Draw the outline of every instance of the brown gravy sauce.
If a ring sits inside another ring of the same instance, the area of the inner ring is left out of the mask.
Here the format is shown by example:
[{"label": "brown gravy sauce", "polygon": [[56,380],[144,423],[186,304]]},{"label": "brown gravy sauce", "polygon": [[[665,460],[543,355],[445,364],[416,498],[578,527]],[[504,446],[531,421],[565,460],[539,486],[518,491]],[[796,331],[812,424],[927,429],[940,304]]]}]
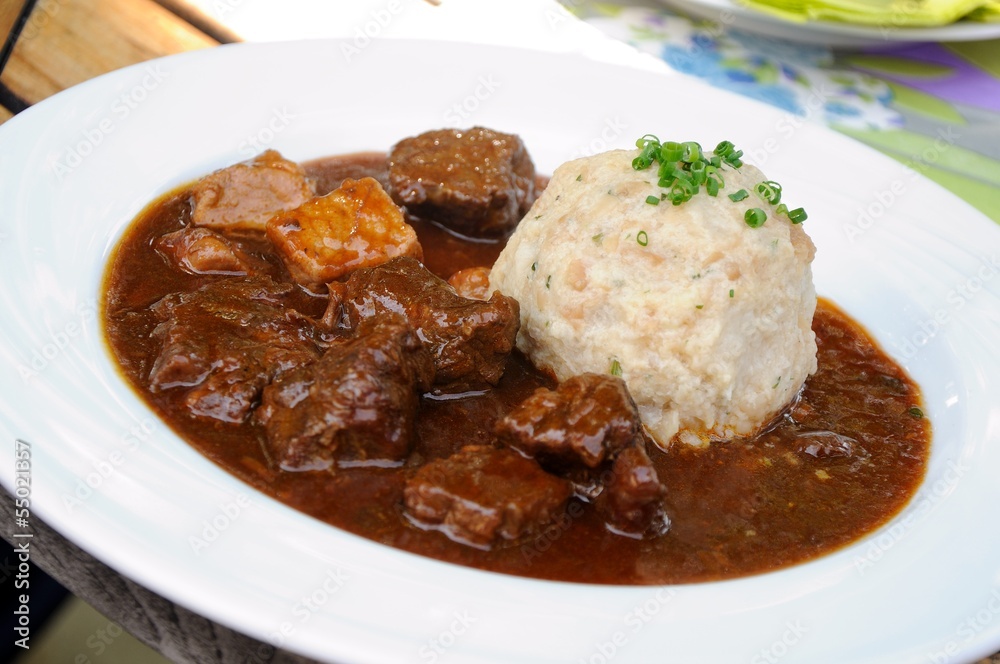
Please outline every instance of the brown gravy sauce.
[{"label": "brown gravy sauce", "polygon": [[[901,368],[888,358],[860,326],[830,302],[821,299],[813,323],[819,346],[819,369],[807,382],[797,403],[757,437],[714,444],[704,451],[676,444],[667,452],[649,450],[660,478],[667,488],[666,509],[672,524],[666,535],[642,541],[610,533],[593,510],[572,501],[563,517],[532,539],[485,551],[455,543],[441,533],[415,528],[402,514],[402,490],[406,477],[427,460],[447,456],[465,444],[492,442],[492,425],[505,411],[550,380],[515,351],[499,386],[485,394],[450,400],[422,399],[417,445],[409,461],[401,468],[340,468],[335,471],[285,472],[272,465],[265,452],[262,429],[251,421],[238,425],[193,418],[180,406],[183,389],[152,393],[146,387],[150,367],[159,350],[149,334],[155,322],[146,307],[170,292],[197,288],[214,277],[188,275],[170,266],[151,247],[152,240],[189,222],[188,194],[183,187],[152,203],[130,227],[113,256],[105,278],[103,317],[108,342],[128,382],[174,431],[219,466],[265,494],[326,523],[393,547],[450,562],[498,572],[555,580],[609,584],[683,583],[731,578],[778,569],[834,551],[886,523],[908,502],[923,478],[930,445],[930,424],[920,413],[920,391]],[[427,267],[444,278],[460,268],[493,264],[501,243],[464,241],[429,223],[412,220],[422,243]],[[304,164],[322,192],[336,188],[344,177],[372,176],[385,181],[383,153],[331,157]],[[288,279],[264,240],[243,239],[243,247],[269,261],[275,278]],[[326,299],[304,295],[296,305],[306,315],[321,316]]]}]

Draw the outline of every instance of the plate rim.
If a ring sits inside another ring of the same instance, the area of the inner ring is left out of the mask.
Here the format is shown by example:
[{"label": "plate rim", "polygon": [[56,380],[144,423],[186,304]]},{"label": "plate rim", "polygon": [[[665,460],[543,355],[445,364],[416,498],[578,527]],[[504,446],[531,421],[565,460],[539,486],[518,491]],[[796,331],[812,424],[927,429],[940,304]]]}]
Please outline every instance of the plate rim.
[{"label": "plate rim", "polygon": [[[561,58],[571,58],[575,60],[581,60],[598,65],[605,67],[629,69],[638,75],[653,76],[658,75],[647,71],[639,70],[628,67],[613,65],[606,63],[597,63],[583,56],[568,54],[553,54],[542,51],[535,51],[528,49],[510,49],[506,47],[470,45],[463,45],[463,46],[475,48],[481,48],[485,51],[492,50],[522,50],[534,53],[540,54],[546,57]],[[140,63],[124,70],[120,70],[92,80],[79,86],[79,89],[85,91],[90,88],[83,88],[92,82],[95,87],[99,85],[97,82],[102,80],[111,82],[116,81],[125,76],[121,71],[129,71],[142,70],[144,66],[148,66],[150,63]],[[239,45],[231,45],[224,48],[231,50],[240,49],[255,48],[267,50],[281,48],[285,48],[286,46],[271,44],[241,44]],[[214,52],[215,48],[210,51],[204,51],[181,54],[174,56],[168,56],[168,58],[174,58],[176,62],[180,62],[182,58],[190,58],[196,61],[200,60],[205,57],[204,53]],[[497,575],[502,577],[495,585],[503,585],[522,586],[525,584],[517,581],[512,581],[510,576]],[[58,108],[58,104],[64,103],[56,99],[60,95],[56,95],[49,104],[45,105],[48,100],[39,104],[34,108],[43,108],[47,109],[51,107]],[[723,582],[715,582],[711,585],[717,586],[730,583],[754,586],[756,582],[751,582],[747,584],[742,584],[747,579],[735,579],[735,580]],[[995,229],[995,225],[978,212],[974,212],[974,217],[978,217],[987,224]],[[5,486],[9,489],[11,485],[7,481],[9,475],[5,472],[0,478]],[[231,624],[224,619],[212,617],[222,624],[227,624],[239,630],[239,626]],[[187,606],[193,610],[198,611],[198,609],[190,606],[174,597],[170,598],[182,605]],[[585,585],[585,587],[599,594],[606,594],[605,590],[593,590],[594,586]],[[549,584],[555,582],[541,582],[534,580],[528,580],[529,585],[541,583],[542,584]],[[314,40],[318,42],[324,42],[341,43],[345,40]],[[830,135],[839,136],[845,140],[850,141],[857,144],[853,139],[829,132]],[[0,126],[0,145],[5,139],[5,133]],[[628,587],[632,592],[628,594],[634,595],[639,593],[634,588]],[[449,570],[454,571],[453,566],[449,566],[443,563],[437,563],[440,565],[445,565]],[[473,570],[473,575],[478,576],[484,573]],[[469,573],[468,569],[458,574],[462,576]],[[39,513],[45,515],[45,508],[42,508]],[[748,578],[752,579],[759,579],[761,575]],[[5,125],[17,120],[16,116],[12,121],[5,123]],[[18,127],[21,125],[15,122],[12,126]],[[119,565],[111,565],[115,569],[119,569]],[[78,90],[75,94],[84,94]],[[126,568],[131,569],[129,565],[124,565]],[[690,83],[695,86],[696,82],[693,81]],[[30,109],[24,113],[32,113]],[[621,589],[620,587],[614,586],[613,588]],[[42,110],[35,113],[41,114]],[[22,122],[27,123],[28,119]],[[2,161],[0,161],[0,166],[2,166]],[[11,128],[10,133],[14,132]],[[215,56],[206,56],[210,58]],[[76,87],[71,90],[77,90]],[[246,490],[251,491],[248,487]],[[99,84],[104,86],[104,83]],[[157,589],[158,593],[161,590]],[[1000,644],[1000,639],[997,643]],[[293,42],[291,44],[298,44]],[[66,93],[59,93],[61,95]],[[127,575],[131,575],[126,572]],[[166,596],[170,596],[165,593]]]}]

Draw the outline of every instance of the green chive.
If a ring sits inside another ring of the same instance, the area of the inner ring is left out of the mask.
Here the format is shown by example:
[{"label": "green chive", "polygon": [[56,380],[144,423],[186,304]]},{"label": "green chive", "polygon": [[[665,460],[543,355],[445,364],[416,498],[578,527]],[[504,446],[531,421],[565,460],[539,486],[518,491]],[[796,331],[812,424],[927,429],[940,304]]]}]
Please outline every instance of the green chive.
[{"label": "green chive", "polygon": [[752,228],[758,228],[764,224],[766,220],[766,214],[761,208],[752,208],[747,210],[744,216],[746,224]]},{"label": "green chive", "polygon": [[734,289],[730,289],[729,292],[729,296],[730,298],[734,298]]},{"label": "green chive", "polygon": [[681,157],[681,161],[692,164],[699,162],[702,156],[701,147],[697,142],[690,141],[682,143],[683,153]]},{"label": "green chive", "polygon": [[648,236],[646,231],[642,230],[637,233],[636,240],[638,244],[644,247],[648,245]]},{"label": "green chive", "polygon": [[545,286],[548,290],[550,288],[551,276],[552,275],[548,275],[546,281]]},{"label": "green chive", "polygon": [[[654,161],[658,163],[657,172],[657,185],[666,191],[658,199],[651,195],[645,199],[648,204],[657,205],[660,200],[669,200],[673,206],[680,205],[699,193],[703,185],[708,195],[715,197],[726,185],[719,171],[723,164],[738,169],[743,165],[742,157],[744,153],[729,141],[722,141],[717,144],[711,155],[705,152],[697,141],[676,142],[672,141],[661,142],[655,135],[646,134],[635,142],[640,154],[633,159],[632,165],[635,170],[642,170],[650,167]],[[777,181],[766,180],[755,185],[754,192],[764,200],[777,207],[777,214],[786,214],[793,223],[800,223],[808,217],[802,208],[789,212],[786,206],[781,203],[782,187]],[[753,208],[745,214],[746,223],[753,227],[758,227],[766,221],[766,214],[761,208]],[[734,203],[744,200],[750,195],[744,188],[728,196]],[[583,179],[581,173],[576,180]],[[613,189],[607,192],[613,195]]]},{"label": "green chive", "polygon": [[663,144],[660,152],[661,158],[661,162],[676,162],[681,160],[684,154],[684,149],[681,143],[670,141]]},{"label": "green chive", "polygon": [[578,174],[577,178],[576,176],[576,181],[582,181],[582,174]]},{"label": "green chive", "polygon": [[729,141],[721,141],[716,147],[713,152],[716,156],[724,157],[731,153],[734,149],[734,144]]},{"label": "green chive", "polygon": [[801,223],[806,220],[808,216],[803,208],[800,207],[789,212],[788,215],[793,224],[797,224]]},{"label": "green chive", "polygon": [[921,409],[917,407],[913,407],[907,410],[908,414],[915,418],[919,419],[923,417],[923,413]]},{"label": "green chive", "polygon": [[613,359],[611,363],[610,370],[610,375],[621,377],[623,372],[620,362],[617,359]]},{"label": "green chive", "polygon": [[763,181],[755,186],[755,192],[763,199],[772,204],[777,204],[780,202],[781,194],[781,186],[779,183],[772,181]]},{"label": "green chive", "polygon": [[710,177],[705,181],[706,191],[711,197],[716,197],[719,191],[720,187],[719,181],[713,177]]}]

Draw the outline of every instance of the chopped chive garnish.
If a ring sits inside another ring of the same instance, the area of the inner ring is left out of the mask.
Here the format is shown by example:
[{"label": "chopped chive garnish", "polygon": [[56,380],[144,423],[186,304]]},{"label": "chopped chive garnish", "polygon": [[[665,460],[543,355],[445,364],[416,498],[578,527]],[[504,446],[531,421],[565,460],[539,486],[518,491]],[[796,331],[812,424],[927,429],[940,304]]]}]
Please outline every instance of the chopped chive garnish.
[{"label": "chopped chive garnish", "polygon": [[551,279],[551,275],[548,275],[546,281],[545,286],[548,290],[550,287]]},{"label": "chopped chive garnish", "polygon": [[638,244],[644,247],[648,245],[648,236],[646,231],[642,230],[637,233],[636,240]]},{"label": "chopped chive garnish", "polygon": [[[657,185],[667,191],[658,199],[654,196],[647,196],[646,203],[656,206],[660,200],[669,200],[672,205],[677,206],[691,199],[704,186],[708,195],[715,197],[726,185],[719,171],[724,164],[735,169],[742,167],[743,151],[738,150],[731,141],[720,141],[710,155],[706,154],[700,144],[694,141],[679,142],[671,141],[661,142],[654,134],[647,134],[635,141],[640,153],[632,160],[634,170],[643,170],[657,163]],[[777,212],[788,216],[792,223],[800,223],[808,217],[802,208],[790,211],[781,202],[782,186],[775,181],[766,180],[754,186],[755,193],[770,204],[778,206]],[[760,208],[752,208],[745,213],[746,223],[755,229],[766,221],[766,213]],[[733,202],[745,200],[749,195],[745,188],[728,195]]]},{"label": "chopped chive garnish", "polygon": [[923,413],[921,409],[917,407],[913,407],[907,410],[908,414],[915,418],[919,419],[923,417]]},{"label": "chopped chive garnish", "polygon": [[611,375],[620,377],[623,373],[622,368],[620,363],[617,359],[613,359],[611,363],[610,370]]},{"label": "chopped chive garnish", "polygon": [[531,266],[531,270],[532,272],[536,271],[538,263],[537,262],[533,262]]},{"label": "chopped chive garnish", "polygon": [[734,289],[730,289],[729,292],[729,296],[730,298],[734,298]]},{"label": "chopped chive garnish", "polygon": [[603,233],[599,233],[594,235],[593,235],[591,239],[596,243],[601,243],[604,234]]},{"label": "chopped chive garnish", "polygon": [[701,309],[702,309],[704,305],[700,304],[696,305],[695,304],[695,308],[700,310]]},{"label": "chopped chive garnish", "polygon": [[718,192],[720,188],[720,184],[718,180],[713,177],[708,177],[705,183],[707,193],[713,197],[717,196]]},{"label": "chopped chive garnish", "polygon": [[660,161],[663,162],[673,163],[681,160],[684,154],[683,146],[676,142],[670,141],[663,144],[660,153],[661,158]]},{"label": "chopped chive garnish", "polygon": [[578,174],[576,178],[576,181],[582,181],[582,174]]},{"label": "chopped chive garnish", "polygon": [[767,201],[772,204],[777,204],[780,202],[781,194],[781,185],[773,181],[763,181],[755,186],[755,191],[762,199]]},{"label": "chopped chive garnish", "polygon": [[750,208],[745,213],[744,217],[746,224],[752,228],[758,228],[764,224],[767,217],[765,212],[760,208]]},{"label": "chopped chive garnish", "polygon": [[700,144],[696,142],[691,141],[682,143],[683,153],[680,161],[682,161],[693,165],[700,162],[702,157],[702,153]]}]

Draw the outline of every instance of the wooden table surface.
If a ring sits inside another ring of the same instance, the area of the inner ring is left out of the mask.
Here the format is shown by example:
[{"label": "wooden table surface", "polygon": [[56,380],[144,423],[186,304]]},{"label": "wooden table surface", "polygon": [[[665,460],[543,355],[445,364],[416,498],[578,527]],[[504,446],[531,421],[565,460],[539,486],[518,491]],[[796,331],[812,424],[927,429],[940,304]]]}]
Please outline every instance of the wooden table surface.
[{"label": "wooden table surface", "polygon": [[[0,0],[0,41],[6,36],[9,28],[19,23],[20,31],[0,72],[0,123],[36,103],[64,89],[104,73],[161,56],[239,40],[230,30],[183,0],[41,0],[30,2],[19,16],[20,3]],[[34,518],[33,561],[63,585],[151,647],[175,662],[212,662],[310,662],[218,625],[178,606],[121,576]],[[0,526],[6,534],[14,531],[12,496],[0,490]],[[1000,664],[1000,653],[978,663]],[[948,601],[944,597],[927,601]]]}]

